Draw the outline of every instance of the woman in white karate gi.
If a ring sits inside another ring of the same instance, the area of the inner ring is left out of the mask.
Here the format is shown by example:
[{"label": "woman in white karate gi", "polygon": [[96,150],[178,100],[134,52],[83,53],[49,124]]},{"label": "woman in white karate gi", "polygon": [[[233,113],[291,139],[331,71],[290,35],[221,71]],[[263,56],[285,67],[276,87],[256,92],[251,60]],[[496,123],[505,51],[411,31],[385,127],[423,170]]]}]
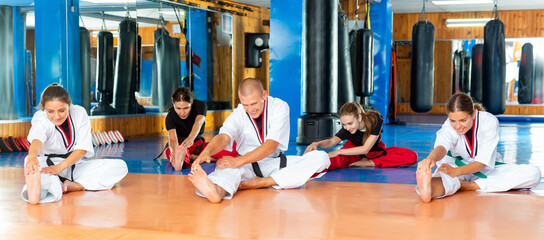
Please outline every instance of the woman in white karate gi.
[{"label": "woman in white karate gi", "polygon": [[59,201],[64,193],[73,191],[92,190],[105,190],[110,189],[128,173],[127,164],[123,160],[111,159],[104,159],[82,160],[83,157],[92,157],[94,153],[91,137],[91,130],[90,121],[84,107],[71,104],[71,100],[67,91],[59,85],[51,84],[42,92],[39,109],[34,115],[31,122],[32,125],[27,138],[31,144],[28,155],[25,159],[25,180],[26,184],[23,188],[21,195],[25,201],[34,204]]},{"label": "woman in white karate gi", "polygon": [[[271,186],[278,189],[294,188],[302,186],[312,177],[318,177],[322,175],[324,170],[331,164],[326,152],[317,150],[309,152],[301,156],[285,156],[282,152],[288,149],[289,137],[289,107],[285,102],[277,98],[270,97],[263,89],[262,84],[256,79],[249,78],[243,80],[239,85],[240,104],[225,121],[218,135],[213,138],[209,144],[194,162],[189,179],[196,187],[200,195],[206,197],[210,202],[217,203],[224,199],[230,199],[238,189],[250,189],[267,187]],[[210,156],[224,149],[230,150],[235,140],[237,144],[237,152],[242,155],[238,157],[226,156],[218,160],[216,170],[208,176],[198,164],[204,161],[210,162]]]},{"label": "woman in white karate gi", "polygon": [[[417,186],[417,191],[423,202],[429,202],[435,198],[440,198],[452,195],[459,190],[466,190],[488,192],[500,192],[515,189],[526,189],[534,187],[539,184],[541,177],[540,169],[534,166],[526,165],[504,164],[501,156],[497,151],[497,146],[499,139],[499,124],[497,118],[493,115],[484,111],[483,107],[478,104],[474,104],[470,96],[463,93],[459,93],[452,96],[447,105],[448,118],[436,135],[435,147],[428,157],[419,162],[416,174]],[[439,167],[431,175],[431,170],[435,165]]]}]

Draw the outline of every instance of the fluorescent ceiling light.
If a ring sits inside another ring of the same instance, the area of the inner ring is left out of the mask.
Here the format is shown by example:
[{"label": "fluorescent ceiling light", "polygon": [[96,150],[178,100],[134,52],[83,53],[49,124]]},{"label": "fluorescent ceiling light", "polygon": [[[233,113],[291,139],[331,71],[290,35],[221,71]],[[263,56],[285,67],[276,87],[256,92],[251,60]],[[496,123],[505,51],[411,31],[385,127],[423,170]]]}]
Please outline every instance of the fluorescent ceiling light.
[{"label": "fluorescent ceiling light", "polygon": [[438,5],[456,5],[473,4],[491,4],[494,2],[491,0],[459,0],[457,1],[432,1],[433,4]]},{"label": "fluorescent ceiling light", "polygon": [[485,26],[485,24],[491,20],[493,20],[490,18],[482,18],[478,19],[447,19],[446,22],[446,26],[449,27],[468,27],[473,26],[471,27],[478,26]]}]

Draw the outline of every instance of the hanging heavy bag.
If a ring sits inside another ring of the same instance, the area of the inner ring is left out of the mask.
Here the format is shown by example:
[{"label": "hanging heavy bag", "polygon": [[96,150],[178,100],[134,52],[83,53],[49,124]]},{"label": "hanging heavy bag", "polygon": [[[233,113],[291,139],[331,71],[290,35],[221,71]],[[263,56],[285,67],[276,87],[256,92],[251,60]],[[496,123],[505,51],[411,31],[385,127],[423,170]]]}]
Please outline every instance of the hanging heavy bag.
[{"label": "hanging heavy bag", "polygon": [[127,18],[120,23],[118,31],[119,32],[117,56],[113,98],[113,105],[119,114],[130,114],[130,97],[134,71],[136,58],[136,49],[137,27],[135,21]]},{"label": "hanging heavy bag", "polygon": [[181,85],[180,55],[179,46],[179,38],[174,38],[170,37],[168,31],[163,28],[158,28],[154,33],[155,40],[154,47],[153,78],[153,84],[156,84],[156,92],[153,92],[153,98],[156,98],[160,111],[163,112],[172,105],[171,100],[171,95],[174,89]]},{"label": "hanging heavy bag", "polygon": [[372,30],[366,28],[357,30],[357,59],[356,61],[358,74],[357,74],[359,78],[354,81],[356,95],[363,97],[371,96],[374,91],[373,78],[373,59],[374,61],[373,52],[373,45],[374,41],[373,34]]},{"label": "hanging heavy bag", "polygon": [[463,70],[462,73],[462,84],[463,88],[460,90],[463,92],[470,95],[471,89],[471,70],[472,61],[471,57],[465,55],[462,59]]},{"label": "hanging heavy bag", "polygon": [[522,52],[520,64],[519,68],[518,89],[518,102],[521,104],[531,104],[533,100],[533,90],[534,72],[533,45],[530,43],[525,43],[522,47]]},{"label": "hanging heavy bag", "polygon": [[505,112],[506,104],[505,73],[506,73],[505,54],[505,47],[504,24],[498,19],[494,19],[487,23],[484,28],[484,44],[482,66],[482,103],[488,112],[495,114],[501,114]]},{"label": "hanging heavy bag", "polygon": [[341,10],[338,16],[338,98],[337,102],[338,107],[342,106],[345,102],[351,102],[355,101],[354,91],[354,87],[352,75],[352,68],[351,64],[349,40],[347,21],[347,16]]},{"label": "hanging heavy bag", "polygon": [[472,57],[471,84],[471,88],[470,95],[475,102],[482,102],[482,60],[483,48],[483,44],[475,44],[472,49]]},{"label": "hanging heavy bag", "polygon": [[411,73],[410,106],[413,111],[421,113],[430,111],[432,109],[433,101],[434,79],[434,25],[427,21],[420,21],[413,26],[412,37],[412,48]]},{"label": "hanging heavy bag", "polygon": [[80,27],[80,54],[81,76],[81,102],[82,107],[84,107],[88,114],[90,113],[91,99],[91,64],[90,41],[90,35],[88,30],[84,27]]}]

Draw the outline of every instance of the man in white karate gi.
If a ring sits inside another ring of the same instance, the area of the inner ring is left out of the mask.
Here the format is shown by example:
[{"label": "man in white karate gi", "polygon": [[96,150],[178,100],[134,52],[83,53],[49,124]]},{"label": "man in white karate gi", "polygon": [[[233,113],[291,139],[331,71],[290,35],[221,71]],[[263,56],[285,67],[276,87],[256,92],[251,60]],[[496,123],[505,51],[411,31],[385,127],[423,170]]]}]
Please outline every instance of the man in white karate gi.
[{"label": "man in white karate gi", "polygon": [[[282,153],[288,149],[290,127],[289,122],[289,108],[287,103],[277,98],[270,97],[258,79],[248,78],[240,82],[239,89],[240,104],[225,121],[219,132],[193,163],[189,179],[197,189],[197,194],[206,198],[213,203],[219,203],[223,199],[231,199],[237,190],[273,187],[277,189],[297,188],[305,184],[311,177],[321,177],[330,164],[329,158],[326,152],[314,150],[301,156],[286,156]],[[199,164],[205,161],[210,163],[210,156],[224,149],[231,150],[234,141],[236,140],[239,157],[226,156],[217,161],[217,169],[208,176]]]}]

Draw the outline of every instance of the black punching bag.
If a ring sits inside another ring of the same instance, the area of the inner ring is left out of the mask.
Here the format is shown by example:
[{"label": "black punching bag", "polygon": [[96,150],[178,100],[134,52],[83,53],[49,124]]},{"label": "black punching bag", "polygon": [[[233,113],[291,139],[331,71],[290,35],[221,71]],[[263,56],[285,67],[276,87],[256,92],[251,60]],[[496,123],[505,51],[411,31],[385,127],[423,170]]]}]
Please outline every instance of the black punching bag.
[{"label": "black punching bag", "polygon": [[533,49],[533,45],[530,43],[525,43],[522,47],[521,59],[519,69],[518,92],[518,102],[521,104],[528,104],[532,103],[533,99],[533,92],[534,70]]},{"label": "black punching bag", "polygon": [[470,96],[472,97],[474,101],[480,103],[482,100],[482,60],[483,48],[483,44],[475,44],[472,49],[472,55],[471,86]]},{"label": "black punching bag", "polygon": [[[154,89],[152,89],[152,98],[156,101],[160,111],[163,112],[172,105],[171,99],[171,95],[174,90],[181,85],[180,55],[179,46],[179,38],[170,37],[168,31],[163,28],[158,28],[154,33],[155,40],[154,45],[153,79]],[[191,56],[187,56],[188,60]]]},{"label": "black punching bag", "polygon": [[471,57],[467,56],[464,56],[462,59],[462,66],[463,64],[462,73],[462,87],[461,91],[465,93],[470,95],[471,91],[471,69],[472,61]]},{"label": "black punching bag", "polygon": [[91,111],[91,115],[104,115],[115,114],[116,110],[110,106],[107,96],[109,96],[113,93],[114,73],[114,59],[113,36],[112,32],[104,31],[100,31],[97,36],[97,63],[96,84],[97,92],[99,92],[100,98],[97,106],[94,107]]},{"label": "black punching bag", "polygon": [[297,143],[301,144],[305,144],[333,137],[336,132],[342,127],[338,116],[331,114],[337,112],[338,108],[338,5],[337,0],[323,0],[319,1],[309,0],[304,0],[303,7],[303,33],[302,40],[303,44],[302,65],[303,88],[302,109],[307,115],[303,116],[298,119],[298,128]]},{"label": "black punching bag", "polygon": [[130,107],[130,100],[132,92],[132,85],[134,70],[136,62],[137,27],[135,21],[127,18],[120,23],[118,31],[119,32],[115,79],[114,84],[114,90],[113,105],[119,114],[127,114],[132,113]]},{"label": "black punching bag", "polygon": [[419,113],[427,112],[432,109],[433,101],[434,79],[434,27],[429,21],[420,21],[413,26],[412,37],[412,53],[411,66],[410,105],[412,110]]},{"label": "black punching bag", "polygon": [[80,27],[80,55],[81,75],[82,107],[84,107],[88,114],[90,113],[91,91],[91,64],[90,41],[90,35],[88,30],[84,27]]},{"label": "black punching bag", "polygon": [[139,35],[137,36],[136,49],[136,58],[134,71],[130,97],[130,112],[133,113],[145,113],[145,108],[138,103],[135,96],[135,92],[139,92],[140,90],[140,85],[141,65],[142,57],[141,52],[142,48],[141,43],[141,36]]},{"label": "black punching bag", "polygon": [[358,29],[356,39],[357,42],[356,59],[357,78],[354,82],[355,87],[355,91],[358,96],[365,97],[372,95],[374,90],[373,79],[373,33],[370,29]]},{"label": "black punching bag", "polygon": [[354,86],[352,76],[352,69],[351,64],[349,39],[347,22],[347,17],[342,10],[338,17],[338,98],[337,105],[339,109],[344,103],[351,102],[355,101],[354,90]]},{"label": "black punching bag", "polygon": [[504,24],[498,19],[494,19],[487,23],[484,28],[484,43],[482,67],[482,103],[488,112],[495,114],[500,114],[504,113],[506,106],[506,100],[505,77],[506,70],[505,57],[505,47]]}]

